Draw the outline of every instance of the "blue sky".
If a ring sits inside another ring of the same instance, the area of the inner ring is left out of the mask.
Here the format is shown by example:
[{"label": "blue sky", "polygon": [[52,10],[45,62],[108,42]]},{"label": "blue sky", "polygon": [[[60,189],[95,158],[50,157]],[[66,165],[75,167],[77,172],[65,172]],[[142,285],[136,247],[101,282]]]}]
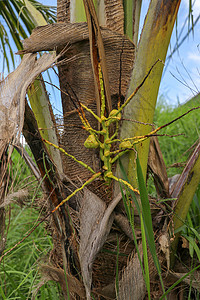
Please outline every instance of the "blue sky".
[{"label": "blue sky", "polygon": [[[169,104],[176,105],[179,103],[183,103],[189,99],[194,95],[200,91],[200,19],[194,29],[194,34],[191,33],[176,53],[172,57],[169,62],[166,60],[165,66],[161,83],[159,93],[159,95],[163,95]],[[185,21],[187,21],[180,39],[181,40],[185,35],[188,31],[188,20],[189,4],[189,0],[182,0],[178,15],[177,24],[174,29],[168,51],[167,57],[168,57],[176,45],[177,41],[177,37],[180,33]],[[194,1],[193,10],[194,22],[200,13],[200,0]],[[143,19],[147,9],[149,1],[145,0],[143,2],[142,13],[141,17]],[[182,83],[186,84],[188,87],[184,86]],[[180,80],[181,82],[177,81]]]},{"label": "blue sky", "polygon": [[[163,95],[167,102],[172,105],[176,105],[179,103],[183,103],[189,99],[200,91],[200,19],[194,29],[194,30],[184,42],[177,52],[173,55],[168,64],[166,62],[159,92],[159,95]],[[182,0],[178,16],[177,26],[175,26],[167,56],[169,56],[171,52],[174,48],[177,42],[177,37],[179,35],[186,19],[187,21],[182,34],[180,40],[184,37],[188,30],[188,22],[189,0]],[[60,95],[56,90],[54,94],[51,88],[48,89],[51,95],[50,96],[55,108],[61,111]],[[141,29],[143,22],[149,4],[149,0],[143,0],[141,15]],[[200,0],[194,1],[193,9],[194,23],[200,12]],[[56,5],[57,1],[55,0],[42,0],[40,1],[46,5]],[[54,76],[53,80],[56,85],[58,85],[58,80]],[[2,68],[2,58],[0,61],[0,71]],[[16,61],[19,63],[19,56]],[[49,78],[45,76],[47,81]]]}]

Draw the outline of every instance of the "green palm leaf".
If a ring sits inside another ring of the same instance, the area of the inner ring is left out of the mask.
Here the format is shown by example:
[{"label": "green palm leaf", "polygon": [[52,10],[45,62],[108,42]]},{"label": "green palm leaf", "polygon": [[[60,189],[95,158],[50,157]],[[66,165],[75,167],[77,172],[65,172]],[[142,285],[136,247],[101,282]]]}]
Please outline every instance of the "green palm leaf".
[{"label": "green palm leaf", "polygon": [[[15,51],[22,49],[22,45],[21,40],[27,38],[35,27],[34,21],[32,17],[23,0],[10,0],[8,1],[0,1],[0,49],[2,53],[3,59],[2,71],[4,71],[6,65],[8,72],[10,72],[10,62],[11,60],[14,68],[15,66],[15,62],[14,55]],[[52,23],[56,21],[56,7],[47,6],[43,5],[37,1],[33,0],[28,0],[43,16],[47,23]],[[16,46],[14,51],[13,43]]]}]

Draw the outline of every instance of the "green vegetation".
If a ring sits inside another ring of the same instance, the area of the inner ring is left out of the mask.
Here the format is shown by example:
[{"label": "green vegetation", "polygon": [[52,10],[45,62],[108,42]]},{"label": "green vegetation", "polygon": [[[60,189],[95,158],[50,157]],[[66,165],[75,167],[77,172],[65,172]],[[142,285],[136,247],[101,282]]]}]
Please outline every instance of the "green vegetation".
[{"label": "green vegetation", "polygon": [[[167,167],[168,167],[168,175],[169,177],[181,172],[185,163],[195,147],[195,145],[198,141],[200,134],[199,127],[200,129],[200,109],[193,111],[181,119],[171,125],[164,128],[159,134],[167,134],[170,136],[160,137],[158,138],[163,156]],[[154,120],[156,126],[160,126],[164,124],[169,122],[179,116],[193,108],[200,106],[200,95],[198,95],[192,99],[184,104],[174,108],[166,103],[164,99],[159,99],[155,113]],[[176,164],[177,168],[169,168],[172,164]],[[178,134],[182,134],[181,136],[172,136]]]},{"label": "green vegetation", "polygon": [[[44,260],[53,248],[51,237],[43,224],[36,229],[28,238],[9,254],[0,266],[0,299],[31,299],[32,294],[40,281],[41,277],[41,273],[38,273],[38,264]],[[12,179],[11,181],[10,192],[24,189],[28,189],[28,196],[14,200],[7,208],[7,220],[6,218],[7,233],[6,240],[7,238],[6,249],[9,249],[25,236],[38,220],[40,214],[37,209],[37,202],[41,197],[41,192],[38,188],[38,184],[34,177],[20,155],[19,155],[15,149],[12,154],[11,175]],[[44,284],[40,289],[35,299],[58,299],[59,293],[59,289],[56,288],[57,284],[53,281]]]}]

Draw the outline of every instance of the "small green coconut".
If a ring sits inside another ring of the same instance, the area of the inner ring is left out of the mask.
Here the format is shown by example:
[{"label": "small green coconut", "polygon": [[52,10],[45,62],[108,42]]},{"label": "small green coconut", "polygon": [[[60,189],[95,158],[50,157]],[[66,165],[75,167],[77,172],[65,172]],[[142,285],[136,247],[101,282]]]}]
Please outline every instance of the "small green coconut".
[{"label": "small green coconut", "polygon": [[114,122],[116,122],[116,121],[121,119],[121,113],[117,114],[118,112],[118,110],[114,109],[110,112],[109,116],[108,125],[109,125]]},{"label": "small green coconut", "polygon": [[90,134],[86,140],[85,139],[84,145],[85,147],[91,149],[95,149],[99,147],[99,144],[97,140],[96,139],[94,134]]},{"label": "small green coconut", "polygon": [[118,110],[116,109],[114,109],[110,112],[109,117],[115,116],[117,114]]},{"label": "small green coconut", "polygon": [[132,148],[132,145],[130,141],[124,141],[120,143],[119,148],[122,149],[128,149]]}]

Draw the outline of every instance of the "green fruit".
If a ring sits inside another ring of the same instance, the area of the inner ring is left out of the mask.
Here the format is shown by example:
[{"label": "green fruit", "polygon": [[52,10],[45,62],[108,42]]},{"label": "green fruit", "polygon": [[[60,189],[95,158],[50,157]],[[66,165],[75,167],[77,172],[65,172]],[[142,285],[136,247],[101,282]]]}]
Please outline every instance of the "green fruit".
[{"label": "green fruit", "polygon": [[122,149],[128,149],[132,148],[132,145],[130,141],[124,141],[120,143],[119,148]]},{"label": "green fruit", "polygon": [[99,144],[97,140],[96,139],[94,134],[90,134],[86,140],[85,139],[84,145],[85,147],[91,149],[95,149],[99,147]]},{"label": "green fruit", "polygon": [[121,119],[121,113],[117,114],[118,112],[118,110],[117,109],[113,109],[110,113],[108,119],[108,126],[112,123],[117,121]]},{"label": "green fruit", "polygon": [[116,109],[114,109],[110,112],[109,117],[115,116],[117,114],[118,110]]},{"label": "green fruit", "polygon": [[110,155],[110,151],[108,150],[104,152],[104,156],[107,157]]}]

